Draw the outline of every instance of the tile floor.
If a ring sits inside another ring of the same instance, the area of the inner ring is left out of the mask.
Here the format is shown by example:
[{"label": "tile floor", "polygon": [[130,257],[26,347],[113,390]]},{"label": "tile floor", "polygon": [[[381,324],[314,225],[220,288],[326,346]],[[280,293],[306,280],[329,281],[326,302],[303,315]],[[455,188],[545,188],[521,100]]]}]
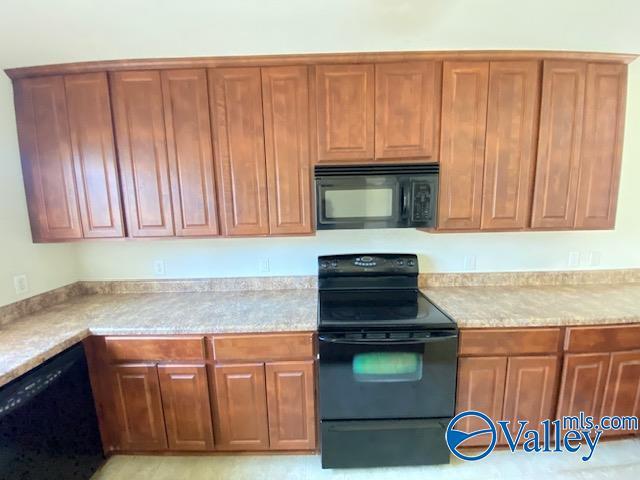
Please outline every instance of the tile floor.
[{"label": "tile floor", "polygon": [[171,457],[125,456],[113,456],[95,476],[93,480],[243,480],[319,479],[346,480],[421,479],[455,480],[514,479],[522,480],[537,479],[589,480],[594,479],[640,480],[640,438],[634,438],[600,443],[590,461],[582,462],[579,455],[567,453],[549,453],[541,454],[504,451],[496,451],[483,460],[475,462],[463,462],[453,458],[450,465],[439,466],[344,470],[321,470],[319,456],[272,455],[252,456],[243,455]]}]

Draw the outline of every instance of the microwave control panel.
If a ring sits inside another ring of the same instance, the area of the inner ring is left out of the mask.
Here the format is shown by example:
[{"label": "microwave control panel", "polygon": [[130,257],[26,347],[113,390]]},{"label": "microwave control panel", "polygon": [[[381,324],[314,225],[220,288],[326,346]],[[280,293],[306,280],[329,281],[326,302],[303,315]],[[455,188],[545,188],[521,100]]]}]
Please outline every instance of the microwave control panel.
[{"label": "microwave control panel", "polygon": [[412,200],[411,217],[411,221],[415,223],[424,222],[428,222],[432,217],[432,210],[431,206],[433,193],[432,190],[432,184],[428,181],[411,181],[411,196]]}]

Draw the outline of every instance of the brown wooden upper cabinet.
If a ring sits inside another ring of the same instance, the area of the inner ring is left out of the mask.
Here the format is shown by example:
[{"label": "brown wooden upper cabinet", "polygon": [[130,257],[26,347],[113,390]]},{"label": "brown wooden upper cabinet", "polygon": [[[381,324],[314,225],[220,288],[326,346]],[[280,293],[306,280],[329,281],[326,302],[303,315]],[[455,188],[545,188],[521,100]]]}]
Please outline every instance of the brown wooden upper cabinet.
[{"label": "brown wooden upper cabinet", "polygon": [[482,192],[484,165],[485,138],[487,115],[487,101],[489,74],[489,62],[444,62],[443,69],[442,114],[442,134],[440,152],[440,179],[438,229],[455,230],[479,230],[481,222]]},{"label": "brown wooden upper cabinet", "polygon": [[374,89],[374,67],[371,63],[360,65],[320,65],[315,68],[316,109],[317,125],[317,162],[334,163],[338,162],[371,161],[374,157],[374,110],[375,106]]},{"label": "brown wooden upper cabinet", "polygon": [[15,103],[26,193],[34,242],[45,242],[87,238],[120,237],[124,235],[109,100],[109,91],[105,73],[45,77],[19,80],[15,82]]},{"label": "brown wooden upper cabinet", "polygon": [[210,86],[215,138],[216,162],[218,173],[223,230],[226,235],[253,235],[310,233],[312,229],[311,204],[311,185],[309,151],[308,78],[307,67],[273,67],[269,68],[244,68],[214,69],[210,71]]},{"label": "brown wooden upper cabinet", "polygon": [[263,235],[269,232],[266,168],[264,144],[264,131],[262,110],[261,77],[260,68],[211,69],[209,77],[215,137],[216,165],[218,173],[222,224],[225,235]]},{"label": "brown wooden upper cabinet", "polygon": [[620,167],[626,91],[626,66],[615,64],[588,64],[583,62],[547,61],[544,65],[537,166],[531,227],[535,229],[614,228]]},{"label": "brown wooden upper cabinet", "polygon": [[161,72],[163,101],[173,206],[176,236],[214,236],[219,234],[213,154],[206,70],[202,69],[187,69],[183,70],[169,70]]},{"label": "brown wooden upper cabinet", "polygon": [[441,170],[439,217],[439,228],[445,230],[519,230],[527,227],[530,215],[531,193],[535,160],[536,132],[538,109],[539,61],[501,61],[497,62],[445,62],[443,80]]},{"label": "brown wooden upper cabinet", "polygon": [[129,233],[133,237],[182,236],[214,236],[219,235],[216,192],[206,69],[185,69],[161,71],[119,72],[112,75],[114,116]]},{"label": "brown wooden upper cabinet", "polygon": [[269,229],[270,234],[307,234],[312,232],[313,226],[311,190],[309,107],[308,68],[302,66],[261,68],[262,84],[265,148],[268,193]]},{"label": "brown wooden upper cabinet", "polygon": [[605,229],[614,227],[616,211],[621,164],[625,114],[627,75],[627,65],[613,64],[594,64],[587,65],[586,90],[580,170],[577,191],[577,201],[575,223],[575,229]]},{"label": "brown wooden upper cabinet", "polygon": [[114,120],[124,201],[129,235],[133,237],[151,237],[174,236],[174,228],[170,186],[161,79],[160,73],[156,71],[113,72],[111,79]]},{"label": "brown wooden upper cabinet", "polygon": [[506,229],[515,230],[526,228],[529,223],[536,148],[539,96],[540,65],[537,61],[520,62],[505,62],[490,62],[484,168],[481,227],[482,230]]},{"label": "brown wooden upper cabinet", "polygon": [[547,60],[527,54],[522,61],[497,53],[481,60],[447,60],[445,56],[375,55],[349,60],[356,63],[292,65],[244,67],[232,60],[229,67],[165,69],[69,74],[16,78],[13,85],[24,181],[33,238],[38,243],[92,238],[127,237],[306,235],[314,230],[313,164],[440,163],[437,230],[446,232],[593,229],[612,229],[615,225],[623,141],[628,59],[594,54],[589,61],[575,55],[550,54]]},{"label": "brown wooden upper cabinet", "polygon": [[437,155],[440,123],[441,62],[422,61],[424,62],[410,62],[375,64],[375,159],[382,161],[391,161],[395,159],[410,158],[425,162],[438,161]]},{"label": "brown wooden upper cabinet", "polygon": [[390,162],[408,159],[425,162],[437,162],[440,120],[439,114],[441,78],[441,63],[432,61],[416,61],[374,64],[342,65],[323,65],[315,67],[315,101],[317,128],[317,159],[319,163],[365,163],[373,161]]}]

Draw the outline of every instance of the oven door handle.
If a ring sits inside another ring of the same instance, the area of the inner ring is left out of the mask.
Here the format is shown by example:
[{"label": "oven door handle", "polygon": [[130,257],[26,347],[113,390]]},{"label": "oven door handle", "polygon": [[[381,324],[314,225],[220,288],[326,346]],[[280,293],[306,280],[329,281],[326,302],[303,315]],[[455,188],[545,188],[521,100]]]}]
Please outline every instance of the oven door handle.
[{"label": "oven door handle", "polygon": [[324,335],[318,335],[318,341],[339,344],[366,345],[406,345],[432,343],[443,341],[457,337],[457,333],[451,333],[449,334],[423,338],[403,339],[354,339],[340,338]]}]

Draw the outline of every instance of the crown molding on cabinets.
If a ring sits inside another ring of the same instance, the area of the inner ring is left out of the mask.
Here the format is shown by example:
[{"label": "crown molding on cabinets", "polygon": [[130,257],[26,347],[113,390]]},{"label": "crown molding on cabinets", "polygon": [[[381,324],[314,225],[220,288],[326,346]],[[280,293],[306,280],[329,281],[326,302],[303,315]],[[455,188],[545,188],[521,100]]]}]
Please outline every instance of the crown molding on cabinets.
[{"label": "crown molding on cabinets", "polygon": [[266,66],[305,65],[322,64],[342,64],[430,60],[437,61],[447,60],[452,61],[491,60],[552,60],[557,59],[596,62],[632,63],[639,54],[621,53],[563,51],[528,50],[457,50],[453,51],[366,52],[265,55],[196,57],[143,59],[108,60],[56,64],[5,69],[5,73],[12,79],[38,76],[109,71],[161,69],[202,68]]}]

